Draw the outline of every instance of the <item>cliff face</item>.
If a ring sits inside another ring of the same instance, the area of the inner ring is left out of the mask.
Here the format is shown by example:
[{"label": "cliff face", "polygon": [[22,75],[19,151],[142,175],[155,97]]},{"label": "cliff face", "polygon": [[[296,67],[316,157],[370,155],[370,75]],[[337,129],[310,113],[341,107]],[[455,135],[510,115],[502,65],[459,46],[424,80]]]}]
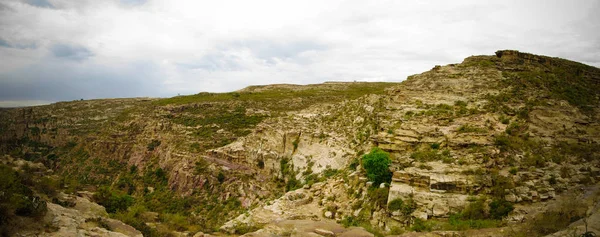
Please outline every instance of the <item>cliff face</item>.
[{"label": "cliff face", "polygon": [[[308,219],[318,222],[333,219],[348,225],[367,225],[392,234],[422,221],[450,218],[480,200],[487,206],[500,200],[512,203],[514,209],[499,226],[512,225],[545,209],[539,203],[553,203],[561,195],[595,184],[600,174],[599,153],[600,70],[576,62],[512,51],[498,51],[495,56],[475,56],[467,58],[461,63],[435,67],[430,71],[411,76],[402,83],[329,83],[303,86],[291,85],[254,86],[236,92],[217,94],[203,93],[166,99],[121,99],[63,102],[46,106],[0,110],[0,153],[42,164],[56,172],[66,186],[93,191],[102,186],[131,195],[145,211],[162,215],[141,225],[180,231],[216,230],[242,233],[267,225],[260,233],[269,234],[272,227],[285,232],[287,227],[271,223],[283,219]],[[371,187],[360,165],[360,157],[375,146],[389,152],[392,162],[390,170],[393,174],[389,186]],[[387,204],[399,199],[412,204],[410,211],[389,210]],[[184,216],[188,221],[181,224],[174,215]]]},{"label": "cliff face", "polygon": [[[358,100],[356,108],[373,108],[369,115],[347,113],[343,124],[350,125],[370,115],[375,124],[368,137],[372,144],[390,153],[393,162],[390,168],[393,172],[390,188],[380,187],[387,192],[387,204],[398,199],[416,204],[410,215],[399,211],[389,211],[379,204],[371,192],[366,178],[360,178],[360,167],[353,173],[353,168],[341,175],[343,179],[328,181],[326,186],[307,187],[297,194],[306,198],[297,199],[283,196],[276,203],[254,210],[248,215],[241,216],[222,227],[229,230],[236,225],[261,225],[283,218],[292,218],[295,214],[306,216],[306,210],[322,214],[311,219],[325,219],[332,218],[344,223],[350,220],[365,220],[372,225],[390,231],[419,220],[432,220],[449,218],[481,199],[486,205],[501,200],[512,203],[514,209],[504,220],[511,225],[538,218],[534,214],[543,212],[545,203],[555,203],[558,196],[572,193],[594,184],[599,177],[600,135],[598,120],[600,87],[598,69],[566,60],[511,51],[498,51],[495,56],[475,56],[465,59],[462,63],[435,67],[430,71],[413,76],[374,100]],[[241,158],[264,157],[266,153],[283,154],[284,150],[277,150],[277,142],[265,147],[258,137],[239,139],[237,144],[245,144],[248,149],[239,149]],[[327,124],[320,124],[309,118],[303,118],[304,125],[297,123],[284,123],[303,132],[314,128],[327,129]],[[351,163],[359,150],[368,151],[367,145],[353,148],[358,151],[345,159],[329,155],[318,160],[336,159]],[[339,140],[352,141],[351,133],[339,133],[334,136]],[[287,131],[282,123],[270,127],[268,131]],[[303,165],[303,153],[288,152],[289,156],[295,157]],[[531,226],[527,225],[516,225],[526,233]],[[327,147],[336,151],[341,149],[333,143]],[[220,152],[230,152],[232,147],[223,147]],[[327,111],[336,111],[344,106],[335,106]]]},{"label": "cliff face", "polygon": [[500,196],[508,201],[516,203],[546,201],[571,187],[588,184],[584,177],[596,178],[598,167],[598,143],[600,139],[598,119],[598,69],[560,59],[544,57],[512,51],[498,51],[495,56],[477,56],[468,58],[461,64],[436,67],[431,71],[411,77],[399,87],[390,93],[391,100],[385,113],[386,121],[393,121],[388,132],[381,132],[372,138],[375,143],[394,154],[402,168],[394,173],[389,199],[414,197],[420,207],[415,213],[421,218],[444,217],[465,205],[468,196],[493,193],[499,178],[508,182]]}]

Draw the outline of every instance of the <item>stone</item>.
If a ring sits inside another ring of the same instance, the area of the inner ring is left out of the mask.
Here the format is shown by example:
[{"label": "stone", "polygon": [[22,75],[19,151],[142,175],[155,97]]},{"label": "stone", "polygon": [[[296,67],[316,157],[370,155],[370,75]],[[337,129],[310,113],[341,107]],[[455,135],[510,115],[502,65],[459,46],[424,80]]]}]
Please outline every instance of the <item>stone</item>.
[{"label": "stone", "polygon": [[361,211],[362,211],[362,208],[360,208],[358,209],[353,212],[353,216],[358,217],[359,216]]},{"label": "stone", "polygon": [[324,214],[326,218],[332,219],[333,217],[333,213],[330,211],[326,211]]},{"label": "stone", "polygon": [[334,237],[336,236],[334,232],[327,230],[318,228],[314,230],[314,233],[324,236],[329,237]]},{"label": "stone", "polygon": [[505,196],[505,200],[509,202],[516,203],[517,201],[517,196],[511,193],[506,195]]}]

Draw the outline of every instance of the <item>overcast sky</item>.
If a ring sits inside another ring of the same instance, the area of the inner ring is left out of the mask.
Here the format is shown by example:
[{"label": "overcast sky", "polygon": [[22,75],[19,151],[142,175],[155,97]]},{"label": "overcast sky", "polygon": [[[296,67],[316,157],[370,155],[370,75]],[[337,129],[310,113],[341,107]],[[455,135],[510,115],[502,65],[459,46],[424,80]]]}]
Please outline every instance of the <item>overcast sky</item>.
[{"label": "overcast sky", "polygon": [[429,70],[434,66],[460,62],[470,55],[491,55],[498,49],[511,49],[569,59],[600,67],[600,0],[558,1],[363,1],[314,1],[252,0],[229,1],[127,0],[116,1],[90,0],[0,0],[0,106],[23,105],[79,99],[126,97],[168,97],[180,94],[192,94],[204,91],[219,92],[237,90],[249,85],[280,83],[308,84],[329,81],[403,81],[407,76]]}]

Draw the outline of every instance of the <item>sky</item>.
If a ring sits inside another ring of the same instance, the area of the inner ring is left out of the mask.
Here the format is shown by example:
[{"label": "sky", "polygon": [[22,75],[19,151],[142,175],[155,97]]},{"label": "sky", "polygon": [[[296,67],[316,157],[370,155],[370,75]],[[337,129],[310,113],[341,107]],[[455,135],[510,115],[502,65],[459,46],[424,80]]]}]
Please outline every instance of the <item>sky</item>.
[{"label": "sky", "polygon": [[466,57],[473,55],[493,55],[496,50],[508,49],[570,59],[600,68],[600,0],[557,1],[551,0],[509,1],[420,1],[308,0],[296,1],[274,0],[205,1],[197,0],[0,0],[0,107],[22,106],[83,99],[135,97],[166,97],[204,92],[221,92],[237,90],[247,86],[280,83],[309,84],[330,81],[385,81],[400,82],[408,76],[429,70],[435,66],[461,62]]}]

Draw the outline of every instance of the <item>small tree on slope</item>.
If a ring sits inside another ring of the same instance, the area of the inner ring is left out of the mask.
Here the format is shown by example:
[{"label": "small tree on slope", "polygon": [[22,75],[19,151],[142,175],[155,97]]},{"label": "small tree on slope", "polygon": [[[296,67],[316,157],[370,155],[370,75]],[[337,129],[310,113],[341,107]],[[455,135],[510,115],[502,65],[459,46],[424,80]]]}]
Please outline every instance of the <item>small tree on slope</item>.
[{"label": "small tree on slope", "polygon": [[365,154],[362,158],[362,164],[367,173],[368,179],[373,182],[375,186],[381,183],[389,183],[391,180],[391,173],[389,167],[391,160],[389,155],[390,154],[376,147],[371,150],[371,153]]}]

